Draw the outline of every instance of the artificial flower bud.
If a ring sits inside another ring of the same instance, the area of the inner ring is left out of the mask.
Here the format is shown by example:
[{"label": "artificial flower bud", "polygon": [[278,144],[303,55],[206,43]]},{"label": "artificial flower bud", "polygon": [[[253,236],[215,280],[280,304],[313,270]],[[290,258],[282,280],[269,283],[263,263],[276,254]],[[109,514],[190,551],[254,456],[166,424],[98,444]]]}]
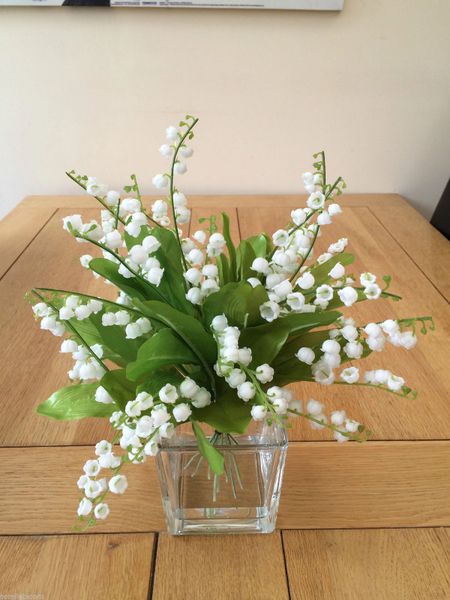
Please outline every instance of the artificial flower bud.
[{"label": "artificial flower bud", "polygon": [[296,356],[298,360],[307,364],[310,365],[312,364],[315,358],[315,354],[313,350],[310,348],[306,347],[302,347],[297,351]]},{"label": "artificial flower bud", "polygon": [[274,370],[271,366],[266,363],[265,364],[259,365],[256,369],[255,373],[257,378],[260,382],[264,384],[269,382],[272,381],[274,374]]}]

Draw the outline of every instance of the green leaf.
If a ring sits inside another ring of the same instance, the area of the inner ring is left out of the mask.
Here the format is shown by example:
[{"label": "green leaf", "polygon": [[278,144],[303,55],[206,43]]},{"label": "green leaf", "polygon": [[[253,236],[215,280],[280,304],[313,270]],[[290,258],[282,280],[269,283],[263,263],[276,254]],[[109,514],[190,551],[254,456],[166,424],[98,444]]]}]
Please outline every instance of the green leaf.
[{"label": "green leaf", "polygon": [[286,326],[267,327],[265,324],[259,327],[249,328],[243,331],[241,335],[240,342],[241,346],[248,347],[252,350],[252,361],[249,367],[255,368],[259,365],[267,363],[271,364],[286,342],[289,336],[290,328]]},{"label": "green leaf", "polygon": [[162,368],[152,373],[153,374],[150,379],[138,385],[136,392],[145,391],[153,396],[157,396],[161,388],[169,383],[177,387],[178,387],[183,380],[183,377],[175,371],[171,369]]},{"label": "green leaf", "polygon": [[160,242],[161,246],[158,251],[155,252],[153,256],[158,259],[164,271],[164,275],[158,288],[166,299],[170,305],[187,314],[193,315],[195,311],[194,306],[185,297],[186,292],[184,276],[184,271],[181,250],[176,237],[173,231],[162,227],[156,227],[151,230],[151,234]]},{"label": "green leaf", "polygon": [[337,311],[322,311],[324,312],[306,313],[292,313],[273,322],[273,324],[278,324],[281,326],[288,326],[290,331],[290,335],[308,331],[316,327],[329,325],[335,322],[341,315],[341,313]]},{"label": "green leaf", "polygon": [[237,395],[235,390],[230,388],[221,380],[217,382],[218,391],[216,400],[206,407],[199,409],[193,409],[193,415],[196,420],[206,423],[221,433],[236,433],[241,434],[245,433],[251,419],[251,404],[243,402]]},{"label": "green leaf", "polygon": [[196,437],[199,450],[202,456],[206,459],[212,470],[215,474],[220,475],[224,472],[224,457],[211,443],[206,437],[200,426],[194,421],[192,421],[192,427]]},{"label": "green leaf", "polygon": [[102,319],[100,313],[89,317],[97,330],[101,340],[101,344],[123,359],[121,363],[126,364],[136,359],[137,354],[139,349],[145,341],[144,337],[133,339],[126,338],[125,328],[121,326],[115,325],[106,327],[102,325]]},{"label": "green leaf", "polygon": [[55,392],[44,402],[39,405],[37,409],[38,414],[60,420],[73,420],[88,417],[109,417],[118,407],[114,404],[104,404],[100,403],[95,400],[95,392],[99,384],[97,383],[83,383],[62,388]]},{"label": "green leaf", "polygon": [[133,246],[142,244],[143,239],[148,236],[153,234],[153,229],[148,226],[144,224],[140,228],[139,234],[136,238],[125,231],[124,234],[124,238],[126,246],[129,251]]},{"label": "green leaf", "polygon": [[331,279],[328,274],[337,263],[341,263],[344,267],[354,262],[354,255],[347,253],[343,252],[333,256],[325,262],[319,265],[313,266],[310,270],[315,279],[315,287],[320,285],[330,280]]},{"label": "green leaf", "polygon": [[229,267],[230,279],[234,281],[237,275],[236,270],[236,250],[231,238],[230,229],[230,220],[228,214],[222,211],[222,229],[228,252],[229,260]]},{"label": "green leaf", "polygon": [[230,268],[228,257],[224,254],[222,254],[216,258],[216,264],[218,269],[219,275],[220,287],[230,282],[231,279],[234,279],[234,277]]},{"label": "green leaf", "polygon": [[[189,314],[193,314],[195,309],[185,296],[186,291],[184,281],[183,273],[184,273],[181,250],[174,232],[163,227],[157,227],[151,228],[145,225],[141,227],[138,237],[133,237],[125,232],[125,241],[128,249],[137,244],[141,244],[144,238],[151,235],[159,241],[161,246],[152,256],[156,258],[164,269],[164,275],[157,290],[166,298],[168,303],[178,309]],[[162,300],[160,297],[155,299]]]},{"label": "green leaf", "polygon": [[278,366],[275,372],[274,378],[271,383],[271,385],[284,386],[290,383],[301,381],[312,381],[314,380],[312,375],[311,366],[301,362],[295,357],[283,363],[282,365]]},{"label": "green leaf", "polygon": [[197,358],[200,364],[204,367],[209,379],[212,391],[215,391],[215,383],[214,376],[211,366],[215,363],[217,356],[217,347],[212,335],[207,332],[199,321],[193,317],[185,314],[168,305],[161,302],[153,301],[146,301],[134,300],[135,305],[146,315],[151,319],[156,321],[170,328],[192,351]]},{"label": "green leaf", "polygon": [[266,363],[270,364],[282,350],[289,337],[301,333],[305,333],[316,327],[329,325],[335,322],[342,313],[335,311],[325,311],[327,312],[307,313],[293,313],[269,323],[249,328],[242,333],[241,340],[241,344],[248,346],[252,349],[252,361],[251,366],[255,367],[261,364]]},{"label": "green leaf", "polygon": [[148,285],[136,278],[124,278],[118,271],[119,265],[111,261],[104,258],[93,258],[89,264],[89,268],[115,285],[130,297],[136,297],[142,300],[154,297],[160,300],[161,296],[150,283]]},{"label": "green leaf", "polygon": [[273,365],[276,369],[278,365],[293,358],[298,350],[302,347],[308,347],[314,350],[319,349],[323,342],[329,338],[329,330],[323,330],[321,331],[312,331],[295,336],[287,341],[278,355]]},{"label": "green leaf", "polygon": [[209,326],[216,315],[224,313],[227,317],[230,325],[235,325],[240,327],[253,326],[263,322],[259,309],[260,305],[268,300],[267,290],[261,285],[254,288],[249,284],[245,282],[236,282],[229,283],[222,287],[219,291],[212,294],[206,299],[202,307],[205,323]]},{"label": "green leaf", "polygon": [[264,233],[247,238],[246,240],[252,247],[256,257],[265,257],[271,252],[272,248],[272,244],[270,238]]},{"label": "green leaf", "polygon": [[[139,342],[127,345],[127,349],[136,346],[136,350],[134,357],[129,353],[121,352],[118,346],[119,342],[116,337],[125,339],[125,333],[123,328],[114,326],[106,329],[102,324],[100,313],[95,314],[91,314],[88,318],[81,320],[74,318],[67,320],[78,335],[91,347],[96,344],[100,344],[103,349],[103,359],[108,359],[120,366],[134,359],[138,347],[145,340],[127,340],[128,343],[133,342]],[[69,292],[47,289],[41,290],[51,294],[51,301],[56,309],[60,309],[64,304],[65,300],[70,294]],[[79,342],[78,337],[74,336],[78,344]],[[99,297],[100,301],[106,302],[106,301]],[[78,295],[74,291],[73,295]],[[113,333],[114,329],[117,333]]]},{"label": "green leaf", "polygon": [[237,264],[238,278],[241,280],[245,280],[250,277],[256,274],[251,270],[251,266],[253,262],[256,257],[255,252],[250,242],[244,240],[240,242],[237,251]]},{"label": "green leaf", "polygon": [[105,373],[100,381],[100,385],[105,388],[110,395],[121,410],[124,410],[127,402],[134,399],[136,395],[136,384],[127,379],[125,369],[117,369]]},{"label": "green leaf", "polygon": [[199,362],[198,358],[180,337],[173,333],[173,329],[165,328],[155,334],[143,344],[139,350],[136,361],[128,364],[126,371],[127,377],[133,381],[139,381],[144,377],[148,377],[152,372],[163,366],[172,365],[194,364]]}]

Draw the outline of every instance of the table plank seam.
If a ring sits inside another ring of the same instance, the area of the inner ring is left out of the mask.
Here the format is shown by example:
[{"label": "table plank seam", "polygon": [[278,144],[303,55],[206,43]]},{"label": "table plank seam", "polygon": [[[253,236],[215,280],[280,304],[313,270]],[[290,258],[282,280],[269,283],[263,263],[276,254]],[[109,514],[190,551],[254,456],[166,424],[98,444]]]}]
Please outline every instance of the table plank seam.
[{"label": "table plank seam", "polygon": [[430,284],[439,294],[447,304],[450,304],[449,300],[443,294],[440,290],[433,282],[422,268],[414,259],[409,253],[405,247],[397,240],[391,232],[373,211],[368,205],[367,208],[373,216],[381,226],[396,243],[402,250],[410,259],[419,270],[426,278]]},{"label": "table plank seam", "polygon": [[147,596],[147,600],[152,600],[153,596],[157,559],[157,555],[159,540],[159,531],[154,532],[153,546],[151,556],[150,566],[149,581],[148,591]]},{"label": "table plank seam", "polygon": [[[286,527],[276,528],[273,533],[280,532],[313,532],[340,531],[344,532],[351,531],[382,531],[386,530],[393,531],[426,530],[450,530],[450,525],[437,525],[432,525],[390,526],[391,525],[369,526],[324,527],[320,528],[316,527],[306,528],[308,527]],[[47,532],[17,533],[6,533],[0,532],[0,538],[50,538],[69,537],[73,538],[86,536],[86,533],[80,532]],[[150,535],[159,536],[160,533],[166,534],[166,529],[152,529],[150,530],[143,530],[121,531],[114,530],[90,531],[88,536],[103,536],[107,535],[122,536],[146,536]],[[148,600],[152,600],[150,596]]]},{"label": "table plank seam", "polygon": [[[387,444],[391,443],[396,444],[408,444],[412,442],[425,443],[446,443],[450,441],[450,437],[443,438],[377,438],[364,442],[365,445],[382,444]],[[51,448],[54,449],[61,448],[59,449],[81,448],[92,449],[95,444],[82,443],[77,444],[47,444],[25,445],[0,445],[0,453],[2,450],[41,449]],[[289,445],[293,446],[296,445],[320,444],[335,445],[335,440],[319,439],[301,440],[297,439],[295,440],[289,440]],[[116,449],[120,447],[119,445],[115,445]]]},{"label": "table plank seam", "polygon": [[35,234],[28,242],[13,260],[9,266],[0,276],[0,281],[6,276],[16,263],[30,246],[34,241],[41,233],[53,218],[58,210],[59,209],[55,209]]},{"label": "table plank seam", "polygon": [[286,556],[285,546],[283,534],[284,530],[282,529],[278,531],[280,531],[280,535],[282,554],[285,571],[286,585],[288,597],[288,600],[291,600],[292,596],[291,595],[291,588],[289,576],[288,572],[288,568]]}]

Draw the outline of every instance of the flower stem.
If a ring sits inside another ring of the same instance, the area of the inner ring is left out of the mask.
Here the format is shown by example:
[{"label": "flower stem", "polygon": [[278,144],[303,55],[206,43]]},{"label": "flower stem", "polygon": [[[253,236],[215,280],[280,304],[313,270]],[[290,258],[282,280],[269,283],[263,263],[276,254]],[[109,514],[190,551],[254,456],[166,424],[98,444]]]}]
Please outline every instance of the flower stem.
[{"label": "flower stem", "polygon": [[113,256],[124,266],[138,279],[147,287],[149,287],[154,291],[161,297],[163,301],[167,303],[167,299],[159,291],[156,286],[152,285],[127,264],[125,260],[117,253],[112,250],[105,245],[92,239],[85,235],[79,234],[75,234],[75,237],[89,242],[110,254]]},{"label": "flower stem", "polygon": [[[118,215],[118,211],[116,215],[116,213],[108,204],[103,201],[103,199],[97,196],[93,196],[104,208],[110,212],[113,217],[118,219],[122,224],[125,224],[124,220],[119,216]],[[83,189],[86,191],[86,186],[69,172],[66,171],[66,175],[73,181]]]},{"label": "flower stem", "polygon": [[141,194],[139,186],[136,175],[132,174],[130,177],[133,182],[133,187],[137,197],[140,203],[141,209],[141,210],[145,215],[149,221],[151,221],[154,225],[158,227],[162,227],[158,222],[148,215],[144,208]]},{"label": "flower stem", "polygon": [[175,232],[180,249],[184,270],[185,272],[188,269],[185,257],[183,251],[179,234],[175,208],[174,201],[174,195],[175,191],[174,182],[174,170],[177,159],[178,154],[185,140],[191,133],[198,121],[198,118],[192,118],[192,123],[188,127],[185,133],[181,137],[176,147],[175,148],[171,166],[170,179],[170,199]]},{"label": "flower stem", "polygon": [[126,311],[135,313],[141,316],[145,316],[142,312],[134,308],[129,307],[125,305],[99,297],[91,295],[78,292],[49,288],[34,288],[39,291],[57,293],[65,295],[74,295],[83,298],[97,300],[104,303],[114,306]]},{"label": "flower stem", "polygon": [[[108,367],[104,363],[92,350],[88,343],[84,339],[74,326],[66,319],[63,324],[74,333],[78,338],[89,353],[98,363],[105,371],[109,371]],[[39,293],[35,288],[30,291],[48,306],[57,313],[59,312],[54,305],[47,299]]]}]

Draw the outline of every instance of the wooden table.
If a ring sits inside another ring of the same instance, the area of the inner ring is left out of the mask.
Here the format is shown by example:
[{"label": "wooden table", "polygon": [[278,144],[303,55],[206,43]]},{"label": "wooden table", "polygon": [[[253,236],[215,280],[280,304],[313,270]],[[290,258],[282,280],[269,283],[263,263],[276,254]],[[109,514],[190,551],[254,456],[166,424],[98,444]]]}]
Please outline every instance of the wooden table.
[{"label": "wooden table", "polygon": [[[288,599],[450,599],[450,327],[450,244],[398,195],[349,195],[342,201],[345,211],[323,235],[323,246],[345,235],[358,258],[354,269],[394,275],[392,290],[404,296],[402,303],[363,303],[354,309],[360,322],[400,316],[433,315],[437,331],[421,338],[417,348],[409,353],[396,347],[369,359],[373,367],[390,367],[421,393],[415,402],[368,390],[302,385],[297,391],[300,397],[324,399],[330,408],[343,407],[375,433],[367,444],[336,445],[323,431],[312,430],[299,420],[292,429],[277,532],[269,536],[169,538],[165,533],[154,463],[129,468],[129,491],[112,502],[112,516],[88,534],[74,535],[71,530],[78,494],[75,483],[85,459],[92,455],[92,445],[110,432],[104,421],[55,422],[36,415],[35,406],[65,382],[70,359],[58,353],[60,340],[40,331],[23,296],[32,285],[97,292],[100,286],[77,261],[87,247],[74,243],[61,228],[61,217],[80,211],[85,219],[99,213],[94,201],[86,197],[27,197],[1,224],[0,280],[1,384],[0,455],[2,464],[0,506],[0,595],[28,594],[39,599],[136,599],[173,600],[205,598],[243,600]],[[289,196],[192,197],[193,219],[228,209],[235,239],[284,225],[292,208],[304,204],[304,198]]]}]

